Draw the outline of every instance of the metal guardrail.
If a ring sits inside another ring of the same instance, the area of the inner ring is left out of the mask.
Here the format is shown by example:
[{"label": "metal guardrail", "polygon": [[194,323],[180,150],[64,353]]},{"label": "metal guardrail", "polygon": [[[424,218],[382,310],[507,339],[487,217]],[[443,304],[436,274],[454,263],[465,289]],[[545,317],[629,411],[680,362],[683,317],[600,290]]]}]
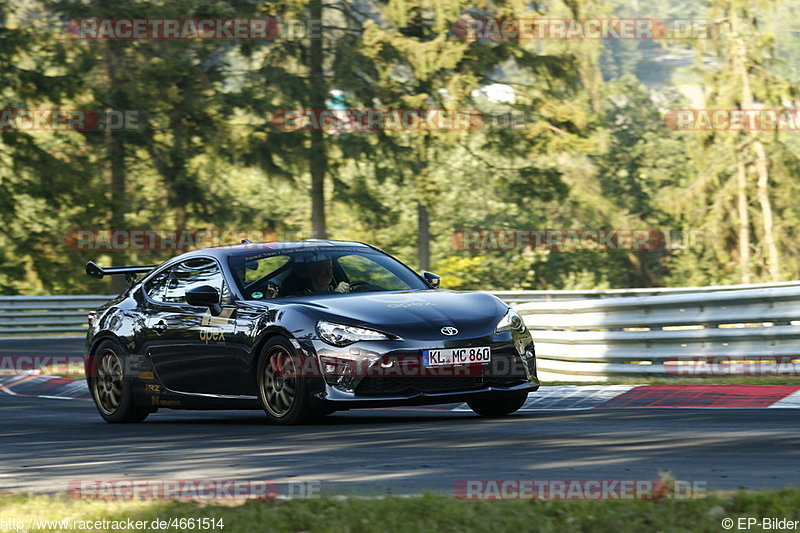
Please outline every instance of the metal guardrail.
[{"label": "metal guardrail", "polygon": [[510,291],[492,291],[493,294],[511,304],[515,304],[536,301],[575,300],[580,299],[596,299],[618,297],[653,296],[657,295],[708,292],[730,291],[763,288],[800,287],[800,281],[783,282],[737,285],[726,285],[702,287],[635,288],[627,289],[566,290],[532,290]]},{"label": "metal guardrail", "polygon": [[6,296],[0,297],[0,335],[46,335],[71,333],[75,334],[85,333],[88,327],[86,314],[114,297],[109,295],[70,295],[68,296]]},{"label": "metal guardrail", "polygon": [[[773,357],[800,361],[800,281],[767,284],[644,289],[622,289],[583,291],[500,291],[492,293],[508,302],[520,312],[534,336],[540,376],[543,380],[602,381],[611,376],[648,376],[693,375],[694,363],[723,358],[742,361]],[[0,297],[0,336],[17,335],[79,334],[86,331],[86,314],[113,297],[109,295],[83,295],[79,296],[20,296]],[[734,374],[745,369],[732,366],[725,373]]]},{"label": "metal guardrail", "polygon": [[[688,291],[684,290],[646,296],[632,295],[596,299],[533,301],[514,305],[534,334],[538,366],[542,380],[602,381],[611,376],[715,376],[768,373],[777,365],[800,359],[800,282],[755,288],[751,285]],[[768,365],[773,357],[773,368],[757,365]]]}]

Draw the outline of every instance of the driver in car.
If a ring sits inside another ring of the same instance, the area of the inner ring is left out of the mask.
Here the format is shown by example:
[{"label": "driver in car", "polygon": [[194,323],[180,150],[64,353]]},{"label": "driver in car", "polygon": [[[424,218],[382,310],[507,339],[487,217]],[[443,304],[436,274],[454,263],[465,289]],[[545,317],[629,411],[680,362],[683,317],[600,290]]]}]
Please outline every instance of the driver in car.
[{"label": "driver in car", "polygon": [[344,281],[333,287],[333,267],[331,259],[323,259],[309,264],[309,280],[310,284],[309,293],[315,293],[331,291],[341,293],[345,293],[350,292],[350,287],[348,283]]}]

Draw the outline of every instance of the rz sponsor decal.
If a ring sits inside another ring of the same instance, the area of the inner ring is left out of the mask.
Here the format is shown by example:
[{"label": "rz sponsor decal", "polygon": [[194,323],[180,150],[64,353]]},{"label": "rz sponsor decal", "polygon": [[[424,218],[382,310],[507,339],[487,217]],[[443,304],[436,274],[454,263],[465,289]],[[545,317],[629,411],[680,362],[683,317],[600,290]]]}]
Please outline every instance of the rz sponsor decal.
[{"label": "rz sponsor decal", "polygon": [[161,392],[160,385],[156,384],[147,384],[145,387],[145,392],[149,393],[153,393],[157,394]]}]

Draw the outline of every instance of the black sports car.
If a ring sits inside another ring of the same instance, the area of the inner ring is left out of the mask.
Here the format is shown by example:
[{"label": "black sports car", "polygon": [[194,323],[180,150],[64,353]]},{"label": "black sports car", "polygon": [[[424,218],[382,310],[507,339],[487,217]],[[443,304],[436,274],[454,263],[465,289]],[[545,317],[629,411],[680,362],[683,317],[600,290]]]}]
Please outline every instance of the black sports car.
[{"label": "black sports car", "polygon": [[356,242],[309,240],[300,242],[252,243],[191,251],[159,265],[103,268],[90,261],[85,269],[90,276],[125,275],[132,282],[129,289],[91,314],[86,343],[86,373],[91,394],[102,417],[109,422],[139,422],[162,406],[175,409],[263,409],[273,422],[285,424],[308,422],[335,411],[354,408],[465,402],[481,416],[502,416],[521,408],[529,392],[538,389],[533,340],[520,317],[502,301],[487,293],[461,293],[438,289],[439,277],[426,271],[420,275],[376,247]]}]

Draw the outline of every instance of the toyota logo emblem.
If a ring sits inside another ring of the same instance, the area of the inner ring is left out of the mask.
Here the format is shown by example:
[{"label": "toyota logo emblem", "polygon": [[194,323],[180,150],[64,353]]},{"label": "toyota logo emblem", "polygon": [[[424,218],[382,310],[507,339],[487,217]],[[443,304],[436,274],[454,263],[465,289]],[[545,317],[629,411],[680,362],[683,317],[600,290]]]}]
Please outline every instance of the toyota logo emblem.
[{"label": "toyota logo emblem", "polygon": [[448,336],[452,336],[458,334],[458,330],[454,327],[453,327],[447,326],[449,327],[445,327],[441,328],[441,333]]}]

